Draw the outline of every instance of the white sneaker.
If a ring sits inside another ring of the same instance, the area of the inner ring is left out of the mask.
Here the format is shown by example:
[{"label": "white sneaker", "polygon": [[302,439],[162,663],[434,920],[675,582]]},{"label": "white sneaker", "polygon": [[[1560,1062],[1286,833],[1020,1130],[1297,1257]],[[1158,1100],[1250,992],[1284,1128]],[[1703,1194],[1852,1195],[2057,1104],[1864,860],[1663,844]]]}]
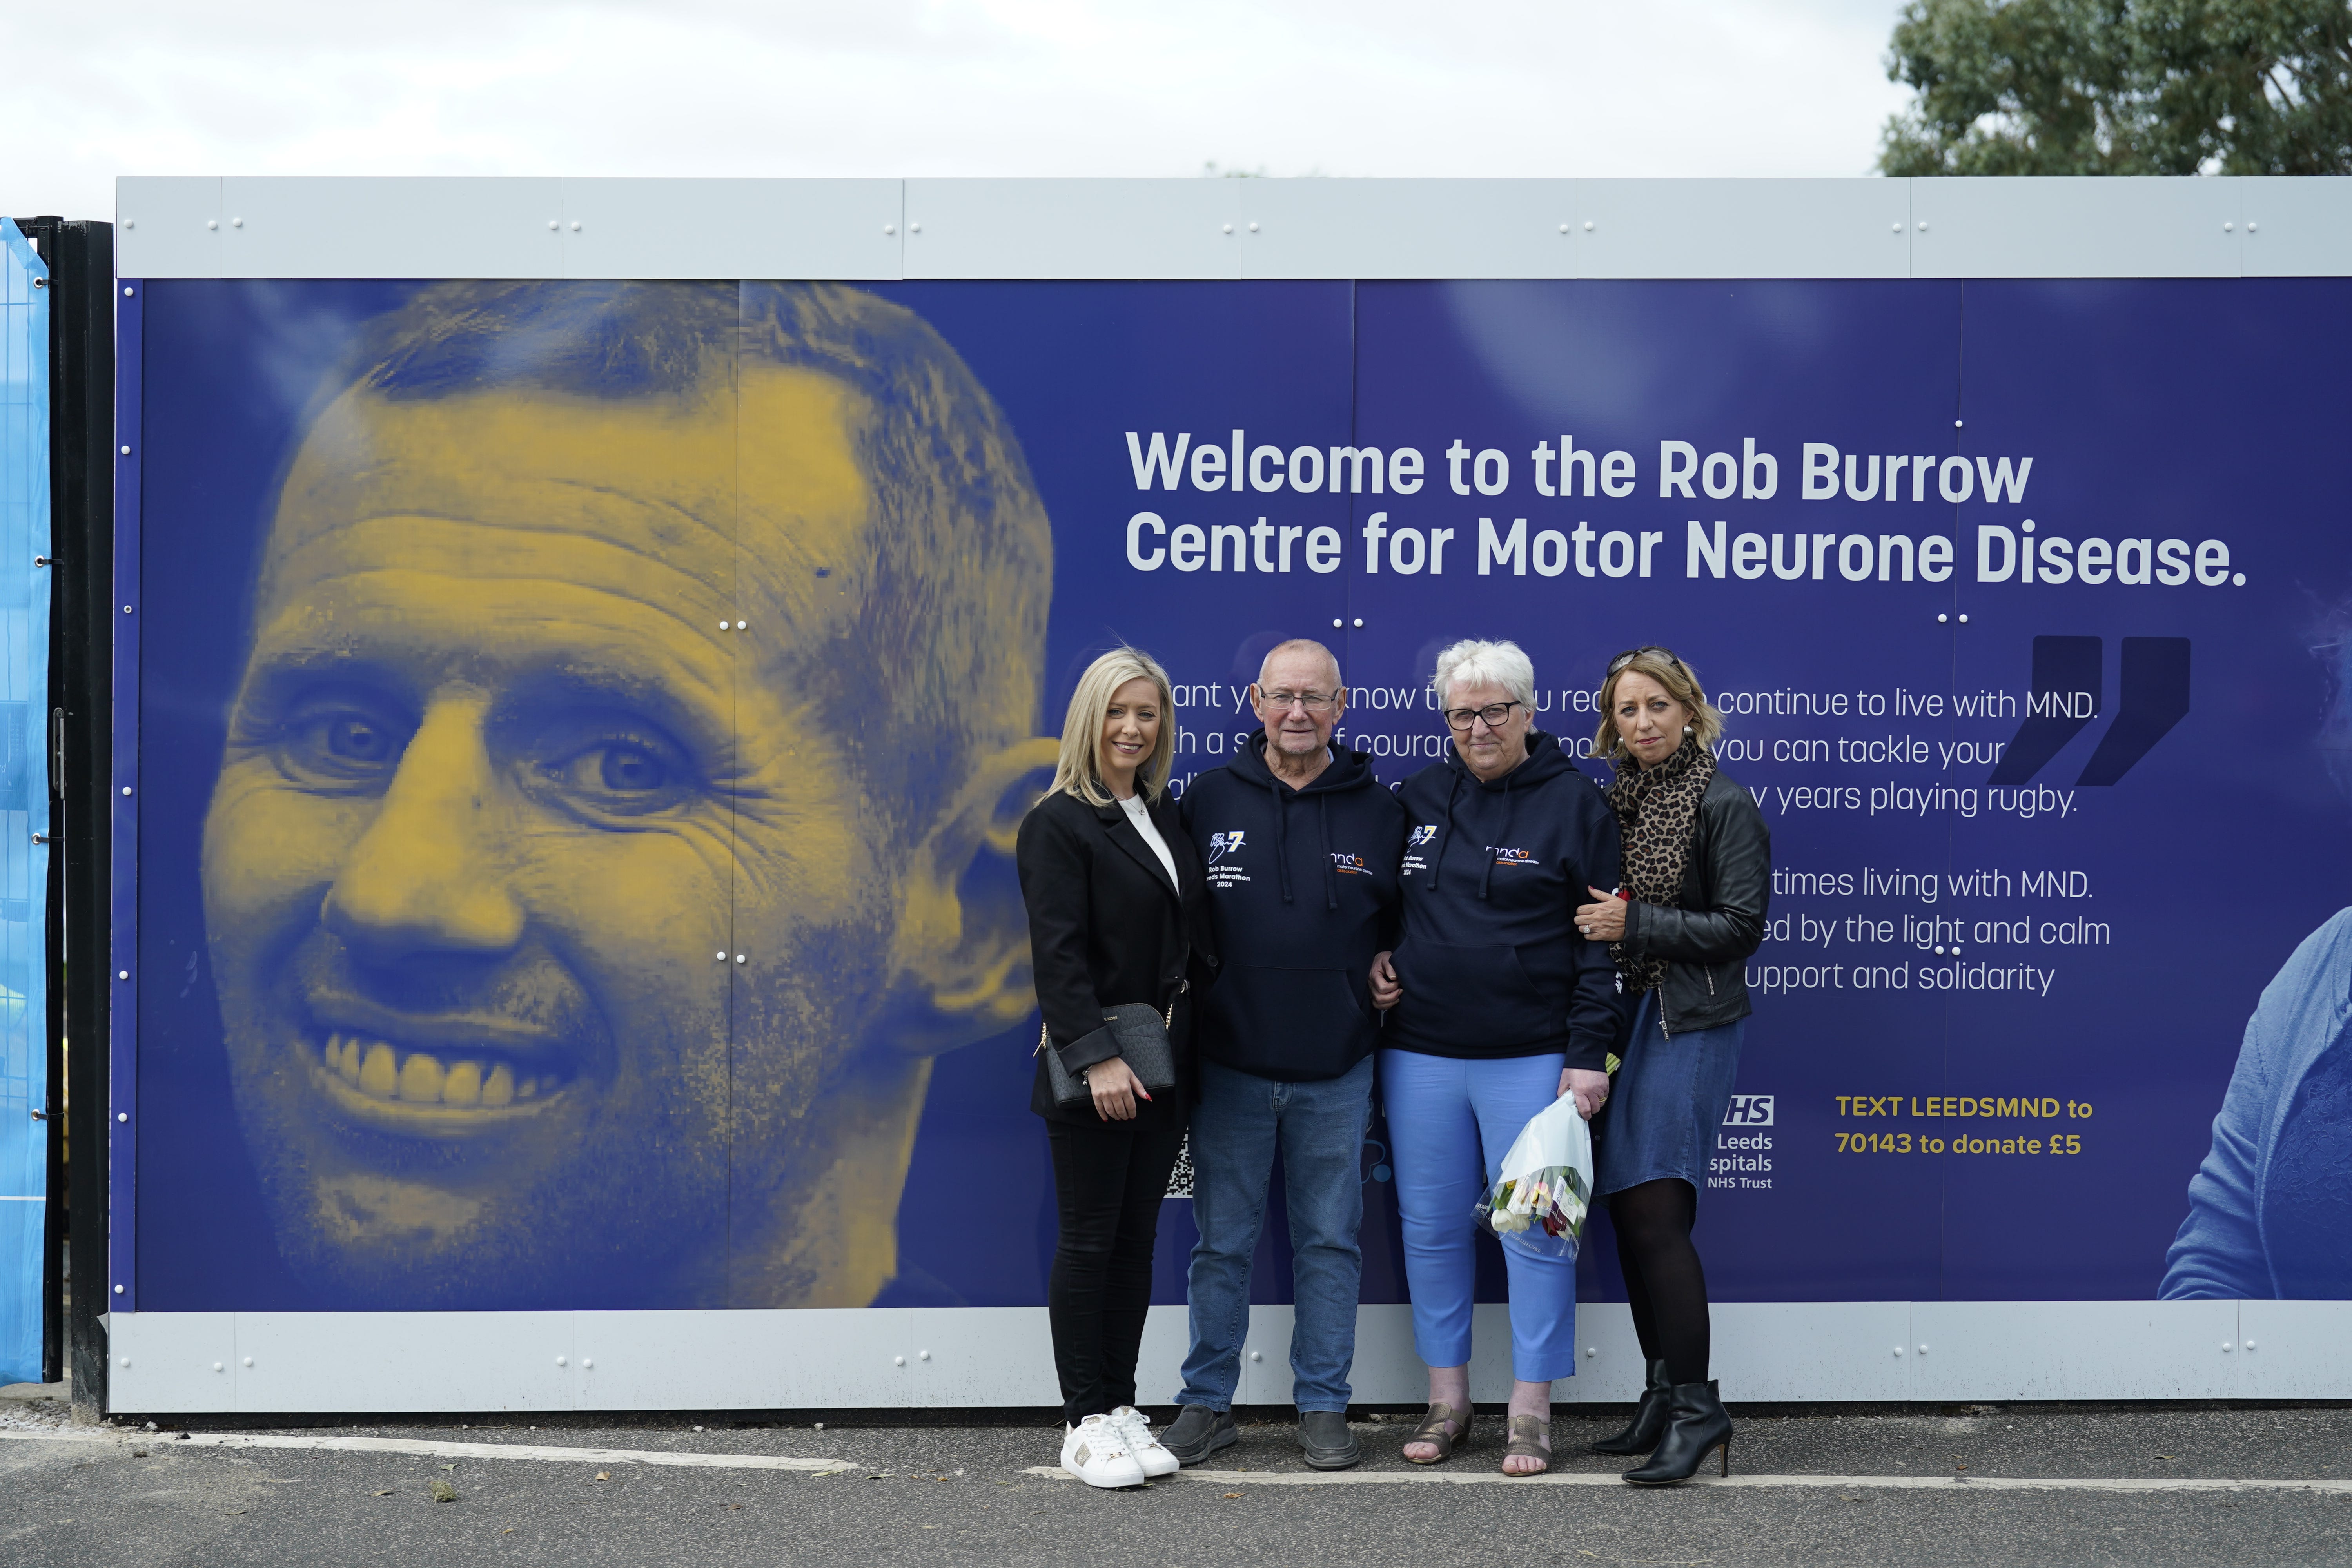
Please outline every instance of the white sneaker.
[{"label": "white sneaker", "polygon": [[1137,1460],[1149,1479],[1158,1479],[1175,1474],[1181,1467],[1177,1458],[1159,1441],[1150,1430],[1151,1417],[1130,1405],[1116,1408],[1108,1414],[1107,1420],[1118,1429],[1127,1443],[1129,1454]]},{"label": "white sneaker", "polygon": [[1107,1417],[1097,1414],[1066,1429],[1060,1466],[1074,1477],[1093,1487],[1114,1489],[1141,1486],[1147,1479],[1143,1468],[1130,1453],[1123,1432]]}]

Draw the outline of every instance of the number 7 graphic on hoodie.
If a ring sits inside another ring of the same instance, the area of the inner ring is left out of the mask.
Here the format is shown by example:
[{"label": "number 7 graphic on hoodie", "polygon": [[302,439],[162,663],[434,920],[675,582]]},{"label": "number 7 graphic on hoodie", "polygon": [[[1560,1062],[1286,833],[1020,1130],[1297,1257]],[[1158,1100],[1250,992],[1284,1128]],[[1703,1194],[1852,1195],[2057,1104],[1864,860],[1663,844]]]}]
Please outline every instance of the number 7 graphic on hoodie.
[{"label": "number 7 graphic on hoodie", "polygon": [[1496,1058],[1560,1049],[1569,1067],[1601,1070],[1622,1027],[1615,971],[1604,945],[1588,942],[1574,930],[1572,915],[1591,887],[1615,887],[1620,880],[1621,842],[1617,821],[1599,786],[1578,769],[1551,734],[1530,731],[1526,760],[1497,779],[1482,782],[1454,752],[1407,779],[1398,794],[1412,826],[1401,872],[1404,934],[1391,959],[1403,994],[1389,1019],[1387,1045],[1450,1058]]}]

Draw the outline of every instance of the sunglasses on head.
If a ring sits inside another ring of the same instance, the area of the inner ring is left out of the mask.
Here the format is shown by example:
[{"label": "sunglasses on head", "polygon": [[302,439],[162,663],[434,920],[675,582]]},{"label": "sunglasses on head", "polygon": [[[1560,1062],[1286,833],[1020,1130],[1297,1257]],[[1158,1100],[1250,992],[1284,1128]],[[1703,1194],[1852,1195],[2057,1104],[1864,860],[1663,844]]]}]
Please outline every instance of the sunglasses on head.
[{"label": "sunglasses on head", "polygon": [[1677,655],[1668,648],[1656,645],[1646,645],[1637,648],[1627,650],[1614,657],[1608,665],[1606,674],[1612,676],[1619,672],[1639,656],[1651,653],[1662,654],[1687,677],[1689,672]]}]

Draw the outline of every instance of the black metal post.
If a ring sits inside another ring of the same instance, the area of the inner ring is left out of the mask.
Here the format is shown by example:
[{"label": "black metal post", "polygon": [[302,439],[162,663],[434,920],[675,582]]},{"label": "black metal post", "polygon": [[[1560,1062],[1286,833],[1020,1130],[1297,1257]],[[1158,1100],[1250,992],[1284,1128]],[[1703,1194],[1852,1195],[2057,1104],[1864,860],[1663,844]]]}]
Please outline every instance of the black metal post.
[{"label": "black metal post", "polygon": [[54,791],[48,905],[49,1172],[44,1376],[69,1368],[76,1416],[99,1419],[107,1409],[107,1180],[110,988],[106,975],[110,867],[111,623],[107,615],[112,574],[114,325],[112,226],[100,222],[38,217],[16,221],[50,268],[51,561],[50,712],[45,728]]}]

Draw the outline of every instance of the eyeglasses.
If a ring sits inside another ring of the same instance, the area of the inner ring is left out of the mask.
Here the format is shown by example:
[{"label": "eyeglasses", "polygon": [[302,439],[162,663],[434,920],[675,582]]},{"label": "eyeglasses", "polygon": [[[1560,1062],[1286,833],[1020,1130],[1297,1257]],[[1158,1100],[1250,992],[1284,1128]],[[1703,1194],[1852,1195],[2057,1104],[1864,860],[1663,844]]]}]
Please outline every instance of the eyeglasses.
[{"label": "eyeglasses", "polygon": [[1490,730],[1499,728],[1507,719],[1512,709],[1521,705],[1514,700],[1475,709],[1467,708],[1445,710],[1444,715],[1450,728],[1456,731],[1469,731],[1475,721],[1483,721]]},{"label": "eyeglasses", "polygon": [[1615,675],[1641,655],[1652,653],[1662,654],[1678,668],[1687,674],[1687,668],[1671,649],[1656,645],[1647,645],[1618,654],[1610,662],[1605,672],[1609,675]]},{"label": "eyeglasses", "polygon": [[1321,715],[1331,711],[1338,700],[1337,694],[1280,690],[1266,692],[1261,690],[1261,698],[1269,708],[1279,712],[1286,712],[1295,705],[1302,707],[1310,715]]}]

